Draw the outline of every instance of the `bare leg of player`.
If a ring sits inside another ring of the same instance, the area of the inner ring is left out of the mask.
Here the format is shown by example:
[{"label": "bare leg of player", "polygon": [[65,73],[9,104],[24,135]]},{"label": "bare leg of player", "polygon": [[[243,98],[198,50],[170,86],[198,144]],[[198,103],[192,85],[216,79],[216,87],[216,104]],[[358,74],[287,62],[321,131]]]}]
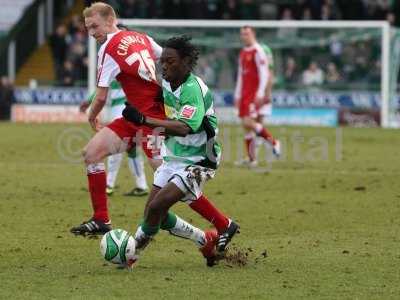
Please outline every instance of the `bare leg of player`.
[{"label": "bare leg of player", "polygon": [[106,189],[106,179],[105,166],[102,160],[109,155],[123,152],[127,149],[127,144],[119,138],[117,134],[107,127],[104,127],[91,139],[83,151],[83,156],[87,171],[89,191],[93,209],[93,215],[91,219],[71,229],[71,233],[84,235],[89,234],[103,234],[111,230],[110,219],[108,213]]}]

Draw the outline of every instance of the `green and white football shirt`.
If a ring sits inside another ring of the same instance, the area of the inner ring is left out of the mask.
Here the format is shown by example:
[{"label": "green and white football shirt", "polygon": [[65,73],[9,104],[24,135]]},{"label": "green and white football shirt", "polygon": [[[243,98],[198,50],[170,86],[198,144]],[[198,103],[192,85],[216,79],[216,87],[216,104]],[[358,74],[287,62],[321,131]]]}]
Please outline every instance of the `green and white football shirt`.
[{"label": "green and white football shirt", "polygon": [[[119,105],[124,105],[124,104],[127,100],[121,86],[118,81],[115,80],[111,82],[110,86],[109,95],[110,103],[111,107]],[[95,95],[94,91],[89,97],[88,101],[91,103],[94,99]]]},{"label": "green and white football shirt", "polygon": [[205,83],[198,77],[191,73],[186,81],[174,91],[172,91],[170,84],[164,80],[162,84],[165,110],[167,118],[184,122],[191,128],[191,133],[184,137],[172,136],[167,136],[162,148],[163,161],[173,161],[187,163],[188,165],[195,164],[208,158],[211,161],[218,164],[221,156],[221,149],[218,143],[209,142],[207,148],[207,135],[203,120],[206,115],[211,128],[217,135],[217,120],[213,106],[213,95]]},{"label": "green and white football shirt", "polygon": [[272,51],[270,47],[263,43],[260,43],[261,48],[263,49],[268,59],[269,69],[272,70],[274,69],[274,61]]}]

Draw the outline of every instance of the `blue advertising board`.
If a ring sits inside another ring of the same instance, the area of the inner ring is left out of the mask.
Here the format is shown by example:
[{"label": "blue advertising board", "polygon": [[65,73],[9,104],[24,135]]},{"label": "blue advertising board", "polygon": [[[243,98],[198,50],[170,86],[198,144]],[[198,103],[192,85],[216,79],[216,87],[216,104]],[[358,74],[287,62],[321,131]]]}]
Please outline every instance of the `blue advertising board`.
[{"label": "blue advertising board", "polygon": [[[349,108],[372,109],[378,109],[380,106],[380,93],[368,91],[345,91],[329,92],[320,90],[298,91],[289,91],[275,90],[273,94],[272,102],[274,107],[287,108]],[[23,88],[17,88],[15,91],[15,96],[17,103],[26,104],[47,104],[74,105],[78,104],[87,98],[87,89],[76,87],[48,87],[35,89]],[[233,92],[229,90],[214,90],[214,105],[217,107],[228,107],[233,106]],[[396,106],[400,108],[400,95],[396,95]]]},{"label": "blue advertising board", "polygon": [[63,105],[75,105],[79,104],[87,98],[87,88],[71,87],[48,87],[46,88],[39,88],[35,89],[23,88],[17,88],[14,93],[15,97],[17,103],[22,104],[42,104],[46,105],[50,104]]},{"label": "blue advertising board", "polygon": [[271,117],[270,115],[267,120],[268,124],[277,125],[288,125],[321,126],[334,127],[338,125],[338,116],[337,109],[331,108],[273,108]]},{"label": "blue advertising board", "polygon": [[[293,107],[297,108],[304,107],[321,107],[338,108],[342,107],[351,108],[375,109],[380,107],[380,92],[360,91],[343,91],[331,92],[315,90],[305,91],[284,91],[278,90],[273,92],[272,101],[274,107]],[[215,101],[215,106],[233,106],[233,95],[231,91],[214,91]],[[400,98],[398,94],[396,98],[396,103],[400,103]]]}]

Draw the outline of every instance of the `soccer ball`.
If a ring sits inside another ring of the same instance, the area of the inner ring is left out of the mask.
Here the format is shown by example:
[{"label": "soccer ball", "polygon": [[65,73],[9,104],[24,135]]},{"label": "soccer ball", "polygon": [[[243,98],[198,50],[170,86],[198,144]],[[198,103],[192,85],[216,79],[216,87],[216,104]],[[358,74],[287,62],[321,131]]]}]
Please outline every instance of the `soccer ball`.
[{"label": "soccer ball", "polygon": [[122,229],[115,229],[106,233],[102,238],[100,245],[100,250],[102,255],[104,259],[112,263],[130,267],[135,263],[138,258],[139,257],[135,254],[136,242],[133,236],[132,236],[126,231]]}]

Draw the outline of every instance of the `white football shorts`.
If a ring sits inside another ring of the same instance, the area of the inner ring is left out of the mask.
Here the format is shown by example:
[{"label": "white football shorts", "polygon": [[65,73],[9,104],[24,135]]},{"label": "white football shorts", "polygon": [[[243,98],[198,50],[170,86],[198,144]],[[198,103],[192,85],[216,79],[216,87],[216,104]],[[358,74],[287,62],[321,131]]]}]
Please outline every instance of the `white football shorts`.
[{"label": "white football shorts", "polygon": [[215,173],[215,170],[195,165],[187,165],[186,163],[176,162],[166,162],[164,161],[160,167],[158,167],[154,174],[154,185],[158,187],[163,188],[168,182],[172,182],[186,195],[181,201],[187,202],[187,201],[191,202],[199,198],[202,194],[202,190],[206,181],[214,177]]}]

